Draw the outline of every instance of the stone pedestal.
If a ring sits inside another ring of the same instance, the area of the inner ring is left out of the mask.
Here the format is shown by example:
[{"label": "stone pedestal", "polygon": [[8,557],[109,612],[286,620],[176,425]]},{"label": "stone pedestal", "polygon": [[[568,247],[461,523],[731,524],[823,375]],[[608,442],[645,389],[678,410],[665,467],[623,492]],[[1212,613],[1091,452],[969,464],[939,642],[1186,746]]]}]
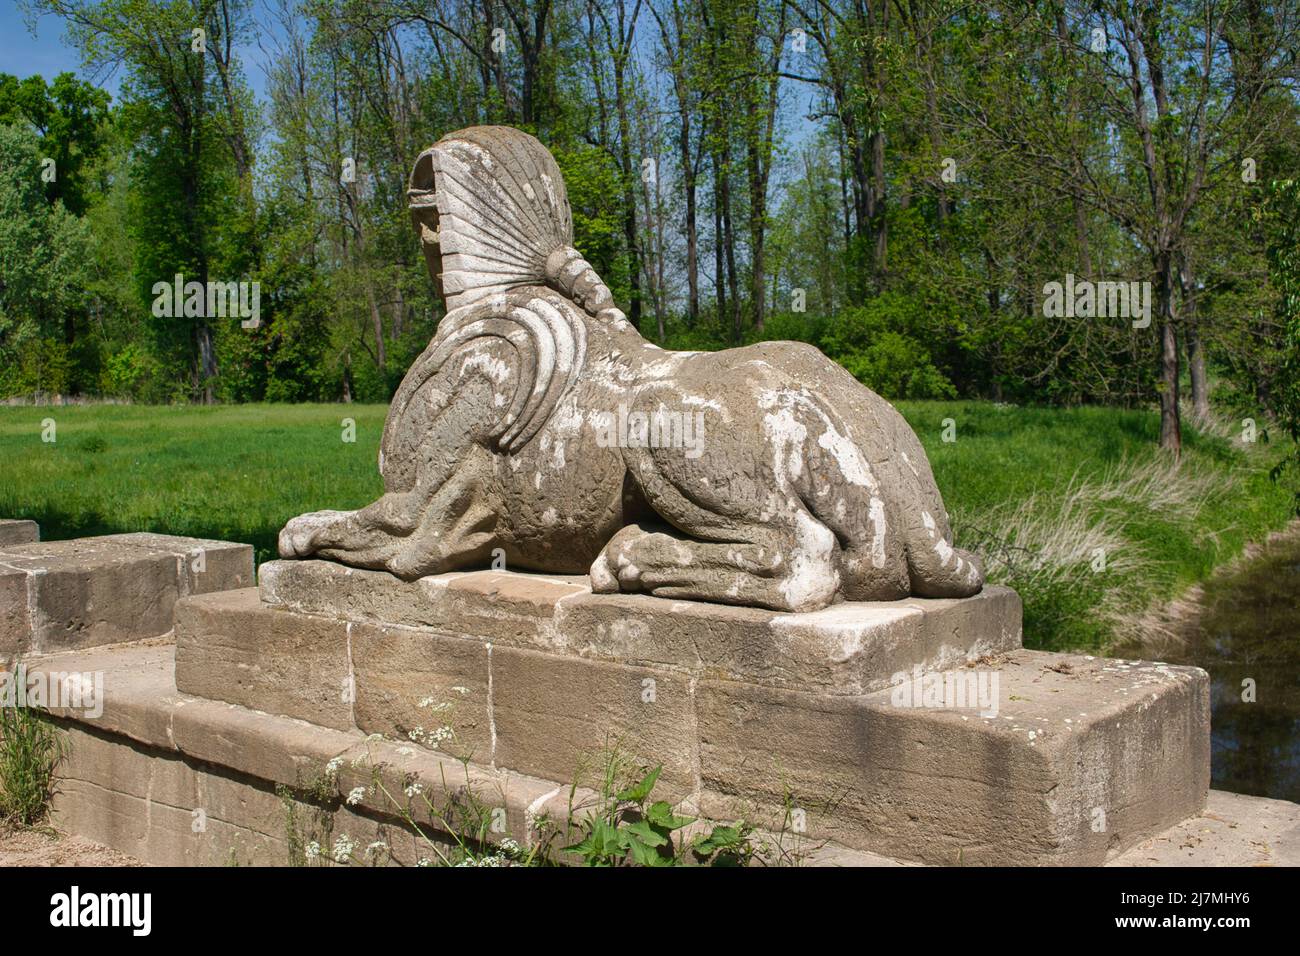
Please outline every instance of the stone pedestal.
[{"label": "stone pedestal", "polygon": [[583,579],[490,572],[445,575],[412,582],[323,562],[272,562],[261,569],[260,588],[184,598],[177,605],[175,676],[177,691],[347,732],[375,733],[428,745],[440,724],[454,727],[455,737],[437,744],[489,769],[562,782],[571,780],[585,757],[611,744],[663,770],[659,791],[690,811],[715,819],[745,818],[895,858],[934,863],[1098,863],[1202,810],[1209,782],[1208,677],[1199,669],[1024,651],[1020,646],[1020,602],[1012,591],[990,587],[973,599],[838,605],[803,616],[626,595],[593,595]]},{"label": "stone pedestal", "polygon": [[250,545],[167,535],[135,533],[39,543],[0,544],[0,666],[20,657],[160,637],[173,630],[173,606],[179,597],[247,586],[253,583],[253,553]]}]

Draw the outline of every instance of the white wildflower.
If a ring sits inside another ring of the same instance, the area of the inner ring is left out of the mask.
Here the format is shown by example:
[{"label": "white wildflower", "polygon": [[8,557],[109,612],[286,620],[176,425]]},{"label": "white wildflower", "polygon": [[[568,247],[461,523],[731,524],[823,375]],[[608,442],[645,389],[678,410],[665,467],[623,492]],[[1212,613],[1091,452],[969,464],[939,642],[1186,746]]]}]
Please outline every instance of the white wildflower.
[{"label": "white wildflower", "polygon": [[332,857],[336,863],[344,863],[349,859],[356,847],[355,842],[350,839],[346,834],[341,834],[336,839],[332,852]]},{"label": "white wildflower", "polygon": [[365,798],[366,792],[365,788],[358,786],[349,793],[346,799],[347,805],[354,806],[358,804]]}]

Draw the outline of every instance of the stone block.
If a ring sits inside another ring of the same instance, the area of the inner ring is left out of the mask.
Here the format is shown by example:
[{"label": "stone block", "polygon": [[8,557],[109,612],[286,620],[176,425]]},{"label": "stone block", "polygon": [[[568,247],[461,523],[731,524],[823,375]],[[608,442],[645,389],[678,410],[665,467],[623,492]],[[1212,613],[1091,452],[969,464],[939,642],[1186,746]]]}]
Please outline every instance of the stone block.
[{"label": "stone block", "polygon": [[47,653],[156,637],[171,631],[173,606],[180,592],[174,560],[161,560],[158,552],[104,539],[86,538],[9,547],[0,553],[0,565],[23,572],[27,578],[27,601],[31,624],[30,653]]},{"label": "stone block", "polygon": [[178,559],[178,573],[183,594],[203,594],[252,587],[255,582],[253,549],[251,545],[226,541],[141,532],[103,536],[105,541],[115,541],[172,556]]},{"label": "stone block", "polygon": [[[38,672],[59,683],[80,679],[83,688],[92,687],[100,689],[94,696],[83,693],[80,708],[50,706],[51,712],[100,732],[117,734],[156,748],[174,749],[171,737],[171,711],[182,699],[176,692],[172,676],[173,649],[168,643],[154,645],[132,644],[95,648],[73,654],[59,654],[28,659],[25,663],[28,675]],[[64,704],[75,703],[64,698]]]},{"label": "stone block", "polygon": [[26,571],[5,565],[0,555],[0,667],[5,667],[28,652],[31,643],[32,625],[31,609],[29,604],[28,575]]},{"label": "stone block", "polygon": [[406,582],[384,572],[357,570],[327,561],[274,561],[260,569],[261,595],[268,605],[345,620],[427,627],[507,646],[795,689],[854,695],[888,687],[900,674],[945,668],[1021,646],[1021,602],[1013,590],[991,586],[969,599],[842,603],[818,612],[793,614],[699,602],[671,601],[642,595],[592,594],[585,578],[488,571],[445,574]]},{"label": "stone block", "polygon": [[387,819],[414,820],[419,826],[440,829],[453,825],[463,834],[480,833],[492,844],[510,836],[523,846],[533,846],[543,828],[563,828],[570,815],[570,800],[574,819],[579,819],[596,804],[596,794],[590,790],[470,763],[400,742],[367,738],[345,754],[338,771],[337,784],[340,794],[350,798],[355,790],[360,799],[350,805],[354,812],[378,815]]},{"label": "stone block", "polygon": [[260,596],[267,605],[345,620],[416,627],[434,627],[444,631],[519,646],[549,645],[548,625],[560,599],[590,591],[584,578],[517,574],[502,572],[468,572],[429,576],[409,583],[385,572],[356,569],[325,561],[271,561],[262,565],[259,575]]},{"label": "stone block", "polygon": [[35,543],[39,541],[39,526],[35,521],[22,519],[0,519],[0,547]]},{"label": "stone block", "polygon": [[575,780],[588,786],[599,771],[599,751],[612,747],[651,766],[663,765],[656,796],[675,800],[695,790],[696,743],[690,678],[682,674],[503,647],[492,647],[492,712],[496,745],[493,759],[497,766],[555,780]]},{"label": "stone block", "polygon": [[[416,628],[355,624],[351,626],[351,649],[356,682],[355,718],[357,727],[366,734],[377,733],[483,763],[492,761],[489,647],[482,642]],[[445,738],[438,731],[450,727],[451,736]]]},{"label": "stone block", "polygon": [[[0,547],[0,660],[23,654],[45,654],[94,646],[152,639],[170,633],[174,603],[179,597],[192,592],[215,591],[252,583],[252,549],[248,545],[153,534],[127,534]],[[204,571],[196,571],[190,564],[201,554]]]},{"label": "stone block", "polygon": [[206,700],[183,700],[172,712],[171,734],[176,748],[187,757],[216,766],[233,768],[264,781],[299,788],[309,787],[323,777],[329,762],[355,746],[361,738],[360,733],[335,730],[294,719],[255,712],[241,706]]},{"label": "stone block", "polygon": [[349,623],[269,608],[261,604],[254,588],[187,597],[176,606],[176,687],[181,693],[236,704],[258,711],[300,719],[325,727],[343,730],[354,728],[353,705],[355,690],[349,653]]},{"label": "stone block", "polygon": [[805,694],[728,682],[704,681],[697,689],[703,812],[714,819],[757,814],[760,825],[779,825],[785,793],[791,793],[809,833],[872,852],[937,864],[1099,864],[1117,847],[1128,846],[1201,810],[1209,783],[1208,676],[1198,669],[1019,651],[994,664],[999,680],[996,715],[975,708],[915,707],[890,690],[852,699]]}]

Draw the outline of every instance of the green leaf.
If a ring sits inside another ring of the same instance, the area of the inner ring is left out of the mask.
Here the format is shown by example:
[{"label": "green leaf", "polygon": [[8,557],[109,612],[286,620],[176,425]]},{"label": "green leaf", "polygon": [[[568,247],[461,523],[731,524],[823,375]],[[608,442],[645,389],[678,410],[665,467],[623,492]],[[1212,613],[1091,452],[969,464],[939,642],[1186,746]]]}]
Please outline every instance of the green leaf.
[{"label": "green leaf", "polygon": [[659,847],[670,843],[668,837],[654,829],[648,821],[639,821],[622,827],[623,832],[632,836],[650,847]]},{"label": "green leaf", "polygon": [[692,850],[701,856],[706,857],[721,850],[733,849],[742,844],[744,840],[744,835],[738,827],[718,825],[714,827],[707,837],[697,837],[692,844]]},{"label": "green leaf", "polygon": [[647,820],[656,827],[668,831],[677,830],[694,822],[696,818],[692,817],[679,817],[674,815],[670,804],[665,801],[657,801],[649,806],[645,814]]},{"label": "green leaf", "polygon": [[591,829],[584,840],[577,844],[563,848],[563,852],[569,852],[582,856],[589,866],[616,861],[626,852],[628,841],[626,836],[603,820],[597,819],[591,825]]},{"label": "green leaf", "polygon": [[629,847],[633,860],[640,865],[650,867],[671,866],[671,859],[661,854],[653,847],[636,838],[629,840]]},{"label": "green leaf", "polygon": [[639,804],[644,802],[649,796],[662,770],[662,765],[656,767],[651,771],[639,782],[632,787],[619,792],[616,797],[619,801],[630,802]]}]

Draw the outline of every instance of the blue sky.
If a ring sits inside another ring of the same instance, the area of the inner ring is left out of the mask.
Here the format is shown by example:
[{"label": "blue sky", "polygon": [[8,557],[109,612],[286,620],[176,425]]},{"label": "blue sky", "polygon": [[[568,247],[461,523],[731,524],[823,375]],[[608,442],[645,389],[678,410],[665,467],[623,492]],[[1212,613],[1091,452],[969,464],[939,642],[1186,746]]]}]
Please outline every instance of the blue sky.
[{"label": "blue sky", "polygon": [[[121,68],[103,77],[89,77],[83,69],[78,52],[64,41],[65,30],[61,18],[46,14],[35,21],[35,33],[29,28],[27,15],[19,7],[18,0],[0,0],[0,71],[22,78],[39,73],[48,82],[60,72],[70,71],[86,79],[92,79],[116,97],[123,75]],[[265,83],[264,72],[260,66],[266,55],[255,46],[241,50],[245,61],[245,76],[256,95],[262,99]],[[260,2],[254,5],[260,15],[262,6]],[[260,20],[267,21],[271,18],[259,16]]]},{"label": "blue sky", "polygon": [[[81,74],[80,58],[76,52],[61,41],[64,33],[62,21],[52,16],[44,16],[37,21],[35,35],[29,30],[24,13],[19,9],[17,0],[0,0],[0,72],[24,78],[33,74],[40,74],[48,81],[60,72],[69,71]],[[116,94],[119,79],[115,77],[101,85]]]},{"label": "blue sky", "polygon": [[[22,78],[39,73],[48,82],[60,72],[70,71],[85,79],[92,79],[116,97],[125,72],[119,69],[103,76],[91,77],[84,72],[78,52],[64,41],[65,30],[61,19],[51,15],[40,16],[34,23],[34,32],[17,0],[0,0],[0,71]],[[787,101],[782,116],[790,146],[804,142],[816,126],[803,119],[814,91],[803,84],[785,82],[783,86]],[[255,45],[241,49],[246,80],[259,100],[265,100],[265,74],[266,52]],[[254,14],[266,34],[277,34],[280,28],[264,0],[254,0]],[[656,35],[649,17],[638,29],[639,41],[649,44]],[[659,89],[660,95],[667,95],[667,87]]]}]

